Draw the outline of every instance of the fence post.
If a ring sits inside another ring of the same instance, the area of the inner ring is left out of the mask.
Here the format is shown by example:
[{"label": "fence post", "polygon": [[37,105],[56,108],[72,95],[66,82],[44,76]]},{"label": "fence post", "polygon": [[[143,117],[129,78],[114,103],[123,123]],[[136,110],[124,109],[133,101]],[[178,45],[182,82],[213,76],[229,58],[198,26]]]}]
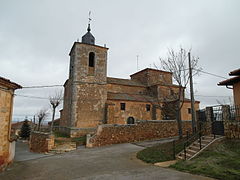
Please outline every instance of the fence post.
[{"label": "fence post", "polygon": [[186,161],[186,146],[184,142],[184,158]]},{"label": "fence post", "polygon": [[201,138],[201,132],[199,132],[199,139],[200,149],[202,149]]},{"label": "fence post", "polygon": [[176,153],[175,144],[175,140],[173,140],[173,158],[175,161],[176,157]]},{"label": "fence post", "polygon": [[206,127],[205,131],[206,135],[208,135],[212,133],[212,125],[214,117],[213,114],[213,107],[206,107],[206,124],[205,129]]}]

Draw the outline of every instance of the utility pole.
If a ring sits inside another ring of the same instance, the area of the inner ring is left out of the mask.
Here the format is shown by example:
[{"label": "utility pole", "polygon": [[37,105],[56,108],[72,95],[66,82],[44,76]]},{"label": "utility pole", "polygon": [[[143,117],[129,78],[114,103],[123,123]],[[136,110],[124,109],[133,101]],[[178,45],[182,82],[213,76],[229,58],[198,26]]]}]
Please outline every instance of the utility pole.
[{"label": "utility pole", "polygon": [[190,85],[190,89],[191,103],[191,107],[192,123],[192,130],[194,134],[196,131],[196,117],[194,104],[195,104],[194,96],[193,87],[192,73],[191,60],[191,55],[189,51],[188,53],[189,65],[189,69]]}]

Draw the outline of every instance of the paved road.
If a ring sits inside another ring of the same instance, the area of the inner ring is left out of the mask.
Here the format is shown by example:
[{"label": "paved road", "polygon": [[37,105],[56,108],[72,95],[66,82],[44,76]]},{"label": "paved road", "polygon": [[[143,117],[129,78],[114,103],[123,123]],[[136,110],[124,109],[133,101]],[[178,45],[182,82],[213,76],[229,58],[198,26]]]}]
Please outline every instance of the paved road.
[{"label": "paved road", "polygon": [[29,152],[28,142],[27,144],[27,142],[17,141],[16,144],[16,148],[15,152],[16,151],[14,159],[15,162],[20,161],[24,161],[29,160],[36,159],[49,156],[51,155],[47,154],[49,155],[44,154]]},{"label": "paved road", "polygon": [[143,147],[130,144],[119,144],[117,145],[108,146],[97,148],[90,148],[92,149],[81,148],[71,152],[60,155],[56,155],[32,160],[19,162],[16,162],[4,172],[0,174],[0,179],[3,180],[99,180],[130,180],[134,179],[145,180],[159,179],[168,180],[207,180],[208,178],[175,171],[176,170],[162,168],[144,163],[136,158],[136,152],[142,149]]}]

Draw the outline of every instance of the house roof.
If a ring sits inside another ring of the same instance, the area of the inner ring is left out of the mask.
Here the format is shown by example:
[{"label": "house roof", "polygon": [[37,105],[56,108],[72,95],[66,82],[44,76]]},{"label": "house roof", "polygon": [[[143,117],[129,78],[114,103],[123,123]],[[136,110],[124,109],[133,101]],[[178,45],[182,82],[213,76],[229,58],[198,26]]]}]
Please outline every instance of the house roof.
[{"label": "house roof", "polygon": [[130,75],[130,77],[135,75],[139,73],[141,73],[145,71],[155,71],[164,73],[173,74],[170,72],[161,70],[149,68],[146,68],[142,70]]},{"label": "house roof", "polygon": [[235,76],[237,77],[230,78],[226,80],[222,81],[218,83],[219,86],[228,85],[232,85],[240,81],[240,76]]},{"label": "house roof", "polygon": [[145,85],[138,81],[127,79],[115,78],[111,77],[107,77],[107,83],[110,84],[116,84],[123,85],[134,86],[138,86],[145,87]]},{"label": "house roof", "polygon": [[238,69],[237,69],[233,71],[232,71],[228,74],[231,76],[239,76],[240,74],[240,68]]},{"label": "house roof", "polygon": [[[191,102],[191,99],[187,98],[184,98],[184,102]],[[195,99],[195,103],[200,103],[200,101],[196,100]]]},{"label": "house roof", "polygon": [[120,100],[131,101],[146,102],[153,102],[154,100],[154,98],[150,96],[145,95],[135,94],[120,93],[116,93],[108,92],[107,96],[107,100]]},{"label": "house roof", "polygon": [[[60,122],[60,118],[54,120],[54,124],[59,124]],[[48,125],[51,125],[52,123],[52,121],[48,122]]]},{"label": "house roof", "polygon": [[0,76],[0,85],[1,85],[10,89],[15,89],[13,90],[18,89],[22,88],[23,87],[18,84],[13,82],[12,82],[8,79],[4,78]]}]

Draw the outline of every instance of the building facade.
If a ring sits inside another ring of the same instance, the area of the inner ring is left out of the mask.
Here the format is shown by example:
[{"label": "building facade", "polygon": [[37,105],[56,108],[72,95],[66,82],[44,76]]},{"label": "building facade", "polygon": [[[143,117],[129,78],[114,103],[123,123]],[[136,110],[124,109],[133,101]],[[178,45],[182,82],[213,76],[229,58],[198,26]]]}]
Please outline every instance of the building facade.
[{"label": "building facade", "polygon": [[14,90],[21,88],[21,86],[15,83],[14,83],[7,79],[0,77],[0,133],[0,170],[4,169],[6,166],[8,164],[13,160],[15,152],[15,143],[11,137],[11,126],[12,116],[13,104]]},{"label": "building facade", "polygon": [[240,106],[240,69],[236,69],[238,70],[235,70],[229,73],[230,76],[235,76],[233,77],[228,79],[220,82],[217,84],[220,86],[225,86],[230,89],[233,89],[234,104],[237,106]]},{"label": "building facade", "polygon": [[[191,105],[190,100],[184,98],[184,88],[174,85],[172,81],[172,73],[164,71],[148,68],[130,75],[130,79],[124,79],[109,77],[107,77],[107,58],[108,48],[96,45],[95,44],[95,39],[91,33],[90,24],[87,29],[88,31],[82,38],[82,42],[75,42],[70,52],[70,62],[69,79],[65,82],[64,101],[63,110],[61,110],[60,126],[64,128],[73,136],[85,134],[95,129],[100,124],[129,124],[133,123],[137,120],[159,120],[164,119],[161,107],[164,101],[168,100],[180,91],[182,95],[181,98],[184,103],[182,110],[181,109],[183,120],[191,120],[191,112],[189,112]],[[197,110],[199,108],[199,103],[197,100],[195,104]]]}]

